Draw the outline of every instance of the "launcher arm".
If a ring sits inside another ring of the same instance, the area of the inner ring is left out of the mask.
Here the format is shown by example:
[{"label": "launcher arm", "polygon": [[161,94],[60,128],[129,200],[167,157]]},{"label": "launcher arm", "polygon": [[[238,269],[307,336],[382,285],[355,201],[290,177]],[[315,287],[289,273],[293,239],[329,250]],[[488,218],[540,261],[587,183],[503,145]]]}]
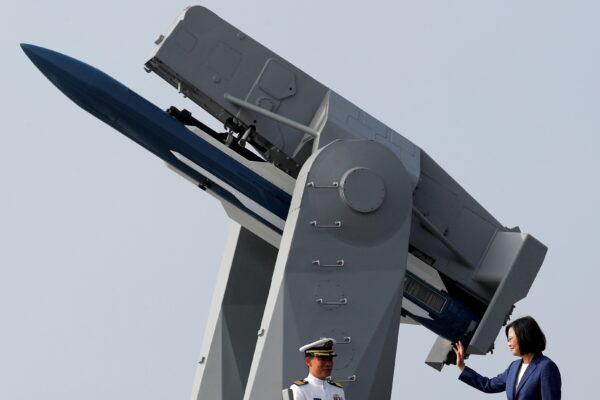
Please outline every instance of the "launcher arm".
[{"label": "launcher arm", "polygon": [[401,162],[391,151],[374,141],[349,140],[334,142],[318,151],[304,165],[298,178],[282,239],[252,364],[244,399],[249,400],[281,397],[281,388],[287,387],[294,380],[305,376],[306,372],[297,349],[303,344],[320,337],[335,337],[340,344],[332,376],[335,381],[345,381],[346,395],[350,398],[389,398],[391,391],[405,272],[411,216],[412,189]]}]

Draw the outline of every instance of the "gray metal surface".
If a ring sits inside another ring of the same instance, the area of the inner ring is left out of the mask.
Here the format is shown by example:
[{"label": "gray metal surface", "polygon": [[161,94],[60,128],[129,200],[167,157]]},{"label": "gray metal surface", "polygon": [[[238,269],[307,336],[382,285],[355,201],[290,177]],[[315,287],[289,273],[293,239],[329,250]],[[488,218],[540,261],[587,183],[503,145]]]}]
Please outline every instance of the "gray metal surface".
[{"label": "gray metal surface", "polygon": [[282,392],[282,399],[285,400],[294,400],[294,398],[292,390],[288,388],[289,389],[283,389]]},{"label": "gray metal surface", "polygon": [[[312,152],[315,142],[313,129],[321,135],[317,147],[322,147],[334,140],[342,138],[361,138],[379,141],[387,146],[404,160],[405,167],[414,182],[419,178],[419,148],[387,126],[311,77],[298,68],[202,6],[194,6],[185,10],[167,35],[161,39],[155,52],[146,65],[147,69],[156,73],[222,122],[233,117],[246,127],[255,125],[256,133],[249,142],[255,141],[269,149],[262,155],[286,171],[292,161],[299,168]],[[227,100],[227,94],[312,129],[309,134]]]},{"label": "gray metal surface", "polygon": [[277,249],[267,243],[236,223],[232,223],[230,234],[215,290],[211,307],[211,314],[208,321],[193,390],[193,399],[211,399],[238,400],[243,397],[257,336],[266,300],[277,253]]},{"label": "gray metal surface", "polygon": [[255,113],[241,109],[224,98],[225,92],[307,126],[313,117],[327,89],[300,70],[205,8],[196,6],[187,9],[164,40],[147,66],[160,75],[224,123],[228,117],[237,117],[248,125],[253,124],[264,138],[290,158],[304,134],[297,130]]},{"label": "gray metal surface", "polygon": [[425,363],[435,369],[439,371],[443,369],[444,364],[447,360],[448,355],[452,350],[452,342],[444,338],[438,336],[435,341],[426,359]]},{"label": "gray metal surface", "polygon": [[340,194],[345,203],[355,211],[363,213],[369,213],[378,209],[382,204],[385,198],[385,184],[379,175],[368,168],[360,167],[355,167],[345,173],[341,180],[340,187]]},{"label": "gray metal surface", "polygon": [[500,329],[509,318],[515,303],[525,297],[542,264],[547,248],[532,236],[520,233],[519,228],[506,228],[468,194],[460,185],[423,151],[421,151],[421,175],[414,194],[414,206],[424,215],[437,231],[461,253],[461,258],[443,244],[427,225],[422,223],[412,223],[410,243],[427,254],[433,261],[434,268],[448,278],[467,288],[474,300],[488,304],[485,315],[477,328],[472,342],[467,351],[474,354],[484,354],[491,350]]},{"label": "gray metal surface", "polygon": [[[304,375],[304,365],[295,350],[299,344],[319,336],[352,338],[340,351],[335,378],[347,379],[349,398],[387,398],[390,389],[393,357],[384,357],[383,349],[395,351],[402,293],[401,279],[406,268],[406,251],[410,242],[411,272],[438,290],[455,293],[482,316],[467,351],[479,355],[489,351],[515,303],[526,295],[543,261],[546,247],[529,235],[504,226],[418,146],[203,7],[189,7],[158,44],[157,51],[145,65],[221,121],[235,124],[240,140],[253,146],[267,161],[297,181],[281,244],[278,236],[224,201],[228,214],[280,249],[244,395],[245,400],[277,398],[290,381]],[[445,364],[450,345],[442,337],[435,342],[426,362],[438,370]],[[417,309],[413,315],[427,316],[427,311]]]},{"label": "gray metal surface", "polygon": [[486,354],[490,349],[490,343],[494,342],[498,332],[490,327],[502,326],[507,322],[515,304],[526,296],[538,272],[547,251],[547,247],[530,235],[517,232],[499,232],[495,237],[484,259],[476,273],[474,278],[482,283],[496,288],[494,295],[479,326],[470,343],[468,351],[473,354]]},{"label": "gray metal surface", "polygon": [[[300,345],[320,337],[333,337],[341,342],[333,373],[333,380],[348,382],[344,389],[349,399],[384,399],[390,397],[402,298],[402,284],[406,268],[407,247],[411,216],[412,187],[402,164],[390,150],[375,141],[354,140],[333,142],[307,160],[298,178],[291,209],[284,231],[261,328],[265,333],[258,338],[244,400],[280,397],[281,389],[307,373],[302,356],[297,350]],[[385,198],[381,207],[369,214],[356,212],[344,202],[333,182],[339,182],[346,173],[359,165],[368,168],[380,176],[386,187]],[[333,263],[341,259],[344,263],[342,268],[328,268],[313,262]]]},{"label": "gray metal surface", "polygon": [[336,140],[343,139],[370,139],[380,143],[396,154],[402,161],[412,183],[416,184],[420,177],[421,159],[421,150],[413,143],[389,127],[332,90],[328,90],[312,120],[310,126],[320,132],[319,136],[312,145],[312,151],[322,147]]}]

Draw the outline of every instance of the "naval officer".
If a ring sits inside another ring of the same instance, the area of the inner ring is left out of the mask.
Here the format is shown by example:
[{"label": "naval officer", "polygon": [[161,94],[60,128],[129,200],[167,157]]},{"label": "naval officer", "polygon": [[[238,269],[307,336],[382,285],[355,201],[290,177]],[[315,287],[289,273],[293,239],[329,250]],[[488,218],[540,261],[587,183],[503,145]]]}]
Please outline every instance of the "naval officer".
[{"label": "naval officer", "polygon": [[333,363],[333,359],[336,355],[333,348],[336,342],[333,338],[322,338],[318,340],[300,347],[299,351],[305,353],[305,362],[308,368],[308,376],[303,380],[296,380],[290,387],[294,396],[294,400],[345,400],[345,395],[341,385],[330,380]]}]

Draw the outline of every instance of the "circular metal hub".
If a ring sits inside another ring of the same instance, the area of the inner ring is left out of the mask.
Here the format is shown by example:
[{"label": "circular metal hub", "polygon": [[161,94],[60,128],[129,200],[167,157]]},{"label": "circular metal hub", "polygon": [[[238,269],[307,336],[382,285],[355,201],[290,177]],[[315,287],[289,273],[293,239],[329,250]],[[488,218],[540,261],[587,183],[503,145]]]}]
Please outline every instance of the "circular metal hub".
[{"label": "circular metal hub", "polygon": [[370,169],[362,167],[357,167],[346,171],[341,180],[340,190],[340,194],[343,200],[349,207],[358,212],[363,213],[370,213],[376,211],[382,204],[384,200],[386,191],[384,182],[380,176]]}]

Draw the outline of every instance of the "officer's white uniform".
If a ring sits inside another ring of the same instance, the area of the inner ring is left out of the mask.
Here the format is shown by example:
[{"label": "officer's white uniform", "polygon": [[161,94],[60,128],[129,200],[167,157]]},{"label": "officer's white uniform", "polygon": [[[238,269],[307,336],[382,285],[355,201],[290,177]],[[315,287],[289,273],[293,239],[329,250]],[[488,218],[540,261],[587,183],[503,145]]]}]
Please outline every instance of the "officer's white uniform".
[{"label": "officer's white uniform", "polygon": [[294,400],[314,400],[318,399],[323,400],[345,400],[344,390],[336,384],[325,380],[321,380],[309,374],[303,381],[297,381],[290,387],[294,395]]},{"label": "officer's white uniform", "polygon": [[[327,380],[322,380],[310,374],[303,380],[295,381],[290,387],[294,396],[294,400],[345,400],[345,395],[341,385]],[[317,357],[335,357],[337,353],[332,349],[336,342],[334,338],[322,338],[314,342],[305,345],[299,348],[299,352],[304,352],[306,356]]]}]

